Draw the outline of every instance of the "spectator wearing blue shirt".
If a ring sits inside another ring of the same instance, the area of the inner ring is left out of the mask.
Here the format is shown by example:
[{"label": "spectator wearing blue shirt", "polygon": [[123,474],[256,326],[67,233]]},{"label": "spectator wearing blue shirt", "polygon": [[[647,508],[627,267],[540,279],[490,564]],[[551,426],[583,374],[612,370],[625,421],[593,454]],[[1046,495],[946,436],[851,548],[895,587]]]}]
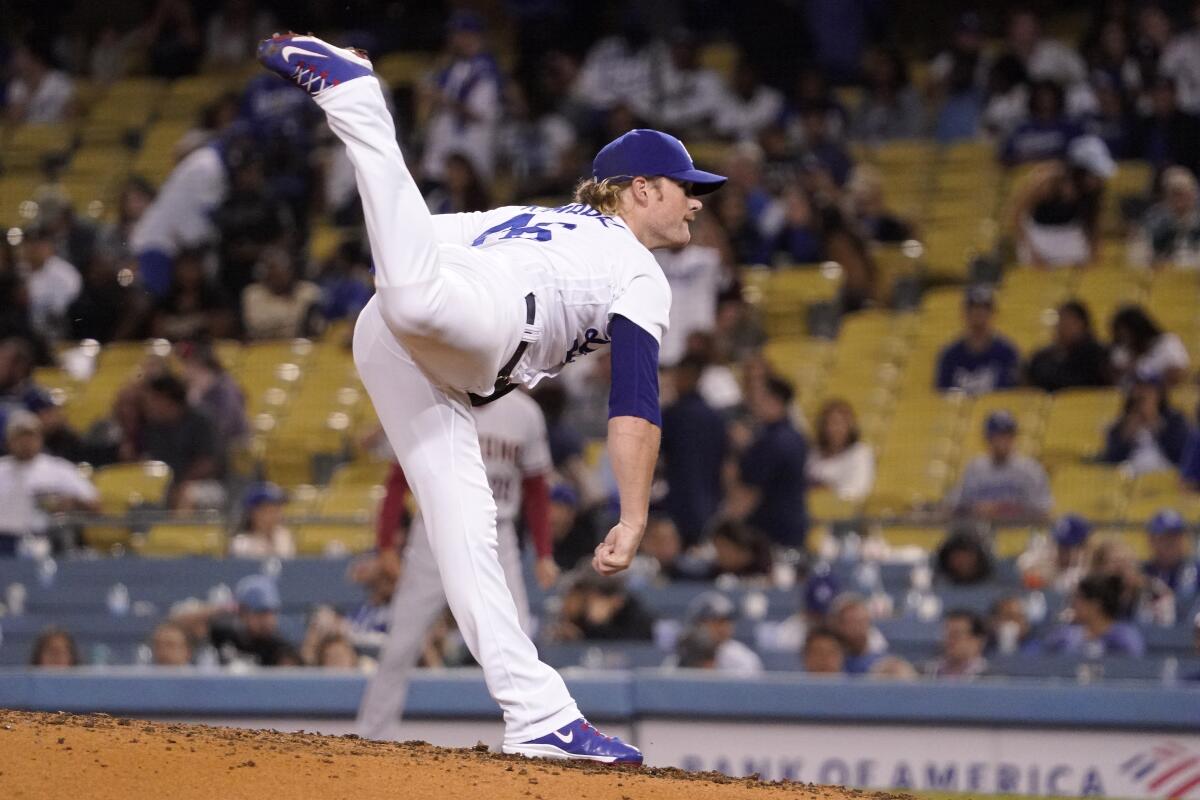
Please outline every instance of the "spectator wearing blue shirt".
[{"label": "spectator wearing blue shirt", "polygon": [[741,456],[739,470],[743,493],[739,510],[745,511],[746,521],[766,534],[774,542],[781,545],[800,548],[804,546],[808,525],[805,470],[808,448],[805,436],[796,429],[789,418],[788,410],[793,397],[793,388],[785,381],[776,377],[769,377],[751,399],[752,413],[760,428],[757,436]]},{"label": "spectator wearing blue shirt", "polygon": [[668,491],[664,505],[686,546],[694,545],[700,540],[716,512],[722,495],[721,472],[726,453],[726,427],[724,418],[705,401],[697,388],[706,363],[695,355],[686,357],[673,369],[672,376],[676,393],[676,401],[663,411],[662,452]]},{"label": "spectator wearing blue shirt", "polygon": [[1051,80],[1041,80],[1033,83],[1029,97],[1029,119],[1019,125],[1005,141],[1002,148],[1001,159],[1006,165],[1011,165],[1064,158],[1070,141],[1083,133],[1079,124],[1067,118],[1065,111],[1065,95],[1061,86]]},{"label": "spectator wearing blue shirt", "polygon": [[1019,357],[1016,347],[1006,338],[994,331],[994,294],[990,286],[976,285],[967,290],[965,304],[965,335],[944,349],[939,358],[936,376],[936,388],[941,391],[958,390],[971,395],[985,394],[996,390],[1011,388],[1017,385]]},{"label": "spectator wearing blue shirt", "polygon": [[989,415],[985,422],[984,429],[988,452],[972,460],[965,469],[961,481],[948,497],[947,505],[955,513],[982,519],[1040,519],[1049,514],[1053,504],[1045,469],[1034,459],[1016,451],[1018,423],[1009,411],[997,410]]},{"label": "spectator wearing blue shirt", "polygon": [[1191,557],[1189,543],[1189,529],[1183,517],[1174,509],[1163,509],[1152,518],[1146,529],[1151,558],[1142,564],[1142,572],[1147,578],[1159,580],[1176,595],[1191,596],[1197,589],[1197,566]]},{"label": "spectator wearing blue shirt", "polygon": [[1047,638],[1046,652],[1090,658],[1099,658],[1107,656],[1142,656],[1145,652],[1144,639],[1136,627],[1129,623],[1116,621],[1120,611],[1123,580],[1117,575],[1093,575],[1082,579],[1071,601],[1074,623],[1059,628]]},{"label": "spectator wearing blue shirt", "polygon": [[1189,425],[1181,412],[1170,405],[1165,386],[1158,377],[1144,370],[1138,370],[1129,391],[1120,417],[1109,426],[1100,460],[1105,463],[1122,464],[1134,474],[1140,474],[1177,468],[1181,464],[1190,434]]},{"label": "spectator wearing blue shirt", "polygon": [[845,648],[844,668],[847,674],[867,674],[876,662],[887,653],[888,643],[881,633],[873,624],[866,600],[860,595],[848,592],[840,595],[833,602],[829,616],[830,626],[841,638]]}]

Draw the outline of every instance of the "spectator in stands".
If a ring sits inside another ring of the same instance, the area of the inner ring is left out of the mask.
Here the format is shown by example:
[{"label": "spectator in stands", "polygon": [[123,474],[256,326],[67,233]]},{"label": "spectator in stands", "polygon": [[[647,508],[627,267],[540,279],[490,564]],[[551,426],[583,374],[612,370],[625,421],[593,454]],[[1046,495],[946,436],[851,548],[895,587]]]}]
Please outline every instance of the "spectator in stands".
[{"label": "spectator in stands", "polygon": [[777,545],[803,548],[808,526],[805,468],[808,446],[805,436],[790,422],[789,410],[794,394],[790,384],[779,377],[768,377],[761,388],[756,390],[750,402],[753,416],[759,427],[757,434],[739,456],[739,488],[731,497],[731,513],[764,533]]},{"label": "spectator in stands", "polygon": [[1019,8],[1009,17],[1006,41],[1008,52],[1018,57],[1032,79],[1054,81],[1062,85],[1070,85],[1085,79],[1086,67],[1079,53],[1057,40],[1043,35],[1040,21],[1036,12],[1029,8]]},{"label": "spectator in stands", "polygon": [[1160,74],[1170,77],[1176,82],[1179,92],[1179,107],[1192,115],[1200,115],[1200,3],[1193,1],[1190,8],[1192,25],[1190,29],[1174,37],[1163,52],[1159,65]]},{"label": "spectator in stands", "polygon": [[204,496],[211,497],[214,490],[214,481],[219,478],[223,454],[219,452],[212,426],[205,416],[187,404],[186,386],[174,375],[166,374],[150,380],[142,397],[145,420],[140,432],[140,458],[163,461],[172,469],[173,481],[169,496],[169,505],[174,508],[189,502],[205,505]]},{"label": "spectator in stands", "polygon": [[1117,311],[1110,323],[1112,342],[1111,361],[1120,383],[1129,386],[1140,377],[1156,377],[1166,387],[1174,387],[1180,383],[1190,365],[1189,354],[1180,337],[1161,328],[1141,306],[1127,305]]},{"label": "spectator in stands", "polygon": [[783,96],[779,91],[762,83],[753,64],[748,59],[742,58],[736,67],[730,83],[717,106],[713,126],[718,136],[735,141],[754,141],[760,132],[778,119],[784,108]]},{"label": "spectator in stands", "polygon": [[867,674],[872,678],[880,678],[897,681],[914,681],[920,677],[919,672],[909,661],[899,656],[891,655],[886,655],[875,661]]},{"label": "spectator in stands", "polygon": [[1009,225],[1016,238],[1018,256],[1023,263],[1041,268],[1078,267],[1093,263],[1100,255],[1099,218],[1105,184],[1116,172],[1116,165],[1103,141],[1092,135],[1075,137],[1066,147],[1066,158],[1037,166],[1028,176],[1011,203]]},{"label": "spectator in stands", "polygon": [[315,666],[330,669],[358,669],[360,665],[359,657],[351,640],[347,636],[334,634],[326,637],[317,645]]},{"label": "spectator in stands", "polygon": [[21,408],[8,412],[5,425],[5,436],[9,455],[0,457],[0,519],[0,557],[12,557],[17,554],[19,543],[25,538],[45,535],[51,524],[48,514],[63,511],[95,511],[99,509],[97,489],[69,461],[43,453],[42,424],[36,415]]},{"label": "spectator in stands", "polygon": [[973,679],[984,674],[988,668],[987,660],[982,656],[986,640],[986,629],[984,621],[978,614],[965,610],[951,610],[945,615],[943,623],[942,656],[929,665],[927,672],[931,677],[943,678]]},{"label": "spectator in stands", "polygon": [[204,55],[206,67],[219,69],[239,68],[254,57],[256,47],[265,32],[276,30],[276,23],[268,11],[256,8],[255,0],[225,0],[220,9],[209,17],[205,26]]},{"label": "spectator in stands", "polygon": [[776,247],[776,252],[791,264],[812,264],[822,260],[825,248],[822,236],[820,211],[816,208],[808,194],[799,186],[789,186],[783,190],[780,200],[783,216],[783,225],[779,232]]},{"label": "spectator in stands", "polygon": [[182,377],[187,389],[189,405],[203,414],[209,419],[217,438],[216,447],[219,452],[226,453],[241,442],[248,433],[249,427],[246,417],[245,399],[242,390],[231,374],[225,369],[212,345],[206,342],[188,342],[177,347],[176,351],[182,363]]},{"label": "spectator in stands", "polygon": [[1189,426],[1183,414],[1170,405],[1167,389],[1156,375],[1139,372],[1128,390],[1120,417],[1108,427],[1103,448],[1098,459],[1105,463],[1122,465],[1134,475],[1178,468],[1181,463],[1189,436]]},{"label": "spectator in stands", "polygon": [[[362,586],[365,594],[362,604],[345,618],[346,631],[356,646],[375,647],[381,646],[388,632],[392,616],[391,603],[402,568],[398,551],[393,547],[379,549],[377,554],[353,560],[346,577],[352,582]],[[382,511],[379,524],[384,524]],[[402,473],[397,464],[395,471]]]},{"label": "spectator in stands", "polygon": [[74,638],[65,630],[54,626],[46,629],[38,636],[33,645],[30,661],[30,665],[35,668],[58,669],[75,667],[80,665],[80,657]]},{"label": "spectator in stands", "polygon": [[806,170],[820,172],[828,176],[834,186],[843,187],[854,165],[848,152],[836,138],[830,126],[829,114],[823,108],[810,108],[802,111],[800,117],[805,148],[802,163]]},{"label": "spectator in stands", "polygon": [[660,363],[667,366],[674,365],[683,357],[688,337],[695,331],[712,331],[716,324],[718,298],[733,282],[734,275],[732,246],[720,224],[709,215],[702,215],[692,222],[692,238],[689,244],[677,250],[660,249],[653,252],[671,288],[672,298],[668,332],[664,334],[660,355]]},{"label": "spectator in stands", "polygon": [[58,254],[56,244],[48,228],[39,223],[27,228],[22,262],[29,299],[29,313],[32,324],[53,339],[59,338],[66,332],[66,311],[79,294],[82,287],[82,280],[77,269]]},{"label": "spectator in stands", "polygon": [[226,665],[237,662],[269,667],[295,665],[300,663],[298,652],[278,633],[278,615],[283,605],[275,580],[262,574],[251,574],[240,580],[234,590],[236,613],[231,615],[225,609],[212,606],[203,606],[177,614],[172,620],[185,629],[196,627],[205,632],[205,636],[217,650],[221,663]]},{"label": "spectator in stands", "polygon": [[1133,157],[1135,150],[1135,125],[1131,103],[1120,93],[1119,89],[1107,75],[1102,73],[1093,73],[1090,86],[1096,98],[1096,109],[1085,117],[1082,124],[1085,133],[1100,138],[1114,158],[1125,159]]},{"label": "spectator in stands", "polygon": [[317,281],[323,293],[319,314],[328,321],[347,319],[354,320],[373,294],[370,260],[357,236],[343,241],[332,256],[322,266]]},{"label": "spectator in stands", "polygon": [[304,335],[308,327],[309,316],[319,304],[322,292],[315,284],[297,277],[293,255],[285,248],[276,246],[264,249],[260,262],[260,279],[245,288],[241,297],[242,316],[247,337],[252,340],[290,338]]},{"label": "spectator in stands", "polygon": [[885,201],[882,173],[875,167],[865,164],[858,164],[853,169],[846,185],[849,212],[871,242],[898,243],[914,238],[914,231],[911,224],[896,214]]},{"label": "spectator in stands", "polygon": [[152,664],[156,666],[171,667],[184,667],[192,665],[192,648],[191,643],[184,628],[173,622],[168,621],[160,624],[153,631],[150,644]]},{"label": "spectator in stands", "polygon": [[999,410],[991,413],[985,421],[984,428],[988,452],[973,459],[967,466],[960,481],[946,500],[951,512],[979,519],[994,520],[1010,519],[1031,520],[1043,519],[1051,510],[1053,502],[1045,469],[1034,459],[1016,451],[1018,426],[1015,417],[1007,411]]},{"label": "spectator in stands", "polygon": [[805,637],[801,655],[804,672],[808,674],[843,674],[845,670],[845,648],[839,636],[830,628],[822,626],[810,629]]},{"label": "spectator in stands", "polygon": [[1029,119],[1017,126],[1003,143],[1001,158],[1006,165],[1013,165],[1062,158],[1066,155],[1069,143],[1083,132],[1078,123],[1068,118],[1066,114],[1064,91],[1060,85],[1048,80],[1039,80],[1032,85],[1029,97]]},{"label": "spectator in stands", "polygon": [[551,638],[560,641],[652,640],[654,618],[628,590],[622,578],[607,578],[584,571],[569,587],[563,597],[561,617],[551,631]]},{"label": "spectator in stands", "polygon": [[677,527],[669,517],[652,514],[647,522],[646,530],[633,563],[629,569],[630,574],[649,581],[668,581],[681,575],[678,563],[683,555],[683,544]]},{"label": "spectator in stands", "polygon": [[938,141],[945,143],[975,137],[978,131],[982,109],[983,94],[987,83],[989,60],[984,54],[981,18],[976,12],[965,12],[958,17],[949,46],[938,53],[929,64],[927,75],[927,91],[933,106],[938,109],[935,123],[934,134]]},{"label": "spectator in stands", "polygon": [[1177,99],[1177,82],[1168,76],[1159,76],[1151,85],[1149,92],[1150,111],[1139,118],[1134,137],[1135,155],[1148,161],[1158,170],[1174,164],[1187,167],[1195,174],[1200,168],[1200,120],[1195,113],[1189,113],[1180,108]]},{"label": "spectator in stands", "polygon": [[923,131],[925,120],[920,97],[910,83],[907,66],[901,53],[896,48],[875,48],[868,52],[864,59],[865,87],[861,102],[852,119],[851,131],[856,138],[867,141],[883,141],[916,137]]},{"label": "spectator in stands", "polygon": [[[508,113],[498,135],[498,144],[501,160],[511,172],[515,182],[514,193],[516,197],[566,196],[578,172],[577,165],[581,149],[576,130],[567,117],[554,106],[554,99],[546,84],[552,80],[542,73],[537,86],[528,91],[514,81],[506,86]],[[543,62],[550,64],[556,60],[553,55],[546,55]]]},{"label": "spectator in stands", "polygon": [[286,502],[286,495],[281,488],[271,482],[263,482],[252,485],[248,490],[243,501],[245,520],[241,531],[233,536],[230,542],[230,556],[237,558],[260,559],[275,557],[280,558],[293,558],[296,554],[296,546],[291,531],[284,523],[284,506]]},{"label": "spectator in stands", "polygon": [[1195,175],[1185,167],[1173,166],[1164,170],[1160,181],[1163,191],[1163,199],[1151,207],[1141,219],[1133,257],[1135,263],[1156,268],[1170,267],[1192,269],[1200,267],[1200,192]]},{"label": "spectator in stands", "polygon": [[880,631],[873,625],[869,608],[865,598],[855,593],[845,592],[834,599],[828,617],[830,626],[841,639],[845,648],[845,671],[850,674],[863,674],[869,671],[875,662],[888,651],[888,643]]},{"label": "spectator in stands", "polygon": [[992,288],[985,285],[976,285],[968,288],[965,297],[965,328],[963,337],[946,347],[939,356],[935,386],[940,391],[960,390],[969,395],[983,394],[1016,386],[1019,356],[1015,347],[1009,340],[994,330],[995,300]]},{"label": "spectator in stands", "polygon": [[97,248],[84,270],[82,291],[66,310],[67,334],[73,340],[93,339],[103,344],[116,340],[133,339],[143,335],[150,309],[145,292],[133,286],[133,272],[119,263],[106,248]]},{"label": "spectator in stands", "polygon": [[656,125],[685,137],[689,133],[698,138],[707,133],[714,117],[720,110],[724,88],[720,77],[716,71],[704,67],[700,64],[698,43],[695,35],[681,28],[672,34],[668,43],[666,58],[659,58],[660,64],[656,70],[657,81],[653,112]]},{"label": "spectator in stands", "polygon": [[976,585],[986,582],[990,577],[993,571],[992,557],[987,544],[980,534],[972,529],[953,531],[939,547],[935,555],[935,561],[938,577],[958,586]]},{"label": "spectator in stands", "polygon": [[1146,649],[1141,633],[1132,624],[1118,621],[1121,608],[1122,581],[1118,576],[1087,576],[1080,582],[1071,600],[1073,622],[1052,632],[1045,643],[1046,652],[1080,656],[1086,658],[1099,658],[1107,656],[1142,656]]},{"label": "spectator in stands", "polygon": [[689,630],[701,630],[714,645],[716,650],[714,664],[716,670],[742,676],[754,675],[763,672],[762,661],[753,650],[735,638],[735,624],[739,614],[734,603],[727,595],[711,590],[700,595],[689,604],[687,622]]},{"label": "spectator in stands", "polygon": [[97,234],[97,248],[109,254],[124,267],[128,259],[134,255],[130,245],[133,229],[154,200],[155,196],[154,187],[142,177],[131,176],[122,185],[115,204],[117,219],[110,224],[102,225]]},{"label": "spectator in stands", "polygon": [[1069,300],[1058,307],[1054,339],[1052,343],[1034,353],[1025,370],[1027,383],[1048,392],[1080,387],[1098,387],[1111,385],[1109,351],[1096,339],[1092,326],[1091,317],[1087,307],[1077,300]]},{"label": "spectator in stands", "polygon": [[7,337],[0,340],[0,424],[3,424],[3,417],[12,409],[22,409],[35,412],[42,406],[52,402],[48,392],[36,384],[32,378],[35,361],[34,351],[29,342],[22,337]]},{"label": "spectator in stands", "polygon": [[825,402],[819,411],[815,425],[816,435],[816,446],[809,455],[806,465],[806,471],[810,486],[826,488],[842,501],[857,502],[865,499],[873,487],[875,472],[875,456],[871,446],[861,440],[853,408],[846,400],[835,398]]},{"label": "spectator in stands", "polygon": [[678,363],[671,372],[675,390],[675,401],[663,411],[661,452],[668,493],[663,503],[687,547],[699,542],[720,505],[722,494],[722,472],[728,447],[726,425],[723,417],[706,402],[699,391],[699,381],[705,365],[699,358],[690,355]]},{"label": "spectator in stands", "polygon": [[668,668],[673,667],[685,669],[692,669],[715,670],[717,646],[705,630],[698,628],[692,628],[684,631],[676,642],[673,656],[669,657],[663,666]]},{"label": "spectator in stands", "polygon": [[446,46],[441,68],[421,88],[421,100],[428,113],[422,170],[426,179],[441,182],[446,179],[446,160],[451,153],[461,153],[469,159],[478,173],[486,179],[493,174],[496,145],[496,130],[502,111],[502,74],[493,56],[487,52],[485,22],[479,14],[471,11],[457,11],[449,22]]},{"label": "spectator in stands", "polygon": [[701,573],[705,579],[714,580],[726,576],[747,580],[762,579],[770,576],[773,564],[771,542],[763,533],[749,525],[733,520],[724,520],[716,525],[711,532],[712,555]]},{"label": "spectator in stands", "polygon": [[156,304],[151,325],[153,335],[175,341],[190,339],[216,339],[229,337],[235,329],[235,318],[230,300],[219,285],[206,275],[206,262],[211,254],[206,248],[194,248],[181,251],[176,255],[170,289]]},{"label": "spectator in stands", "polygon": [[549,514],[555,560],[562,571],[573,570],[583,560],[590,560],[596,546],[599,542],[594,516],[586,510],[581,508],[579,493],[568,483],[558,483],[551,488]]},{"label": "spectator in stands", "polygon": [[439,185],[426,196],[426,203],[433,214],[462,213],[491,210],[492,205],[488,189],[470,159],[462,153],[455,152],[446,155],[443,167],[443,178]]},{"label": "spectator in stands", "polygon": [[1150,521],[1146,530],[1151,557],[1142,566],[1142,571],[1146,578],[1160,581],[1177,597],[1188,597],[1200,590],[1200,585],[1197,581],[1197,565],[1190,551],[1190,543],[1193,533],[1181,515],[1173,509],[1165,509],[1158,512]]},{"label": "spectator in stands", "polygon": [[5,89],[8,122],[14,125],[22,123],[39,124],[65,123],[74,112],[75,86],[68,75],[52,66],[51,45],[48,40],[31,38],[18,45],[12,53],[11,64],[11,77]]},{"label": "spectator in stands", "polygon": [[760,650],[795,652],[802,648],[809,630],[825,625],[830,608],[840,589],[840,583],[826,563],[817,563],[802,585],[800,610],[777,623],[763,622],[756,629],[756,644]]},{"label": "spectator in stands", "polygon": [[264,152],[270,152],[265,144],[231,147],[226,158],[229,172],[229,190],[222,203],[212,214],[213,223],[219,232],[219,263],[218,276],[221,289],[232,297],[239,298],[246,287],[254,281],[256,268],[261,261],[265,249],[272,244],[282,244],[293,241],[298,226],[289,205],[273,191],[268,179]]},{"label": "spectator in stands", "polygon": [[1040,649],[1040,644],[1034,636],[1030,618],[1024,602],[1019,595],[1013,594],[1001,598],[994,603],[990,611],[989,627],[991,638],[989,644],[991,649],[999,655],[1036,655]]},{"label": "spectator in stands", "polygon": [[992,62],[988,73],[982,123],[983,129],[998,141],[1004,142],[1026,118],[1028,113],[1029,98],[1028,75],[1021,60],[1011,54],[1002,54]]},{"label": "spectator in stands", "polygon": [[194,74],[200,62],[204,42],[192,5],[184,0],[159,0],[149,18],[140,29],[140,36],[144,47],[148,48],[151,72],[154,76],[171,79]]},{"label": "spectator in stands", "polygon": [[1030,546],[1018,557],[1017,565],[1025,585],[1032,589],[1052,588],[1056,591],[1065,593],[1073,590],[1084,573],[1088,541],[1092,531],[1090,522],[1078,514],[1068,514],[1059,518],[1051,529],[1049,537],[1035,537]]}]

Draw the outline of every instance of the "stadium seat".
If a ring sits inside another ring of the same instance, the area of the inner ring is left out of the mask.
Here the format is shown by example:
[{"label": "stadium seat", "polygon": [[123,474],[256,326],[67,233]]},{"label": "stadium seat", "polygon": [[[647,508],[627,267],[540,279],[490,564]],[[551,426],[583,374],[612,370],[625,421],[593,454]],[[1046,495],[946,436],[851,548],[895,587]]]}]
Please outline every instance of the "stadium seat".
[{"label": "stadium seat", "polygon": [[142,555],[148,557],[162,557],[198,556],[221,557],[226,550],[225,529],[219,525],[160,524],[152,526],[140,543],[135,539],[136,550]]},{"label": "stadium seat", "polygon": [[368,461],[344,464],[336,469],[330,483],[330,489],[372,487],[384,484],[387,478],[391,465],[384,462],[372,462]]},{"label": "stadium seat", "polygon": [[1159,511],[1165,508],[1171,508],[1178,511],[1188,519],[1194,519],[1200,512],[1200,495],[1184,487],[1179,474],[1173,470],[1164,470],[1137,476],[1132,483],[1129,504],[1125,512],[1125,518],[1129,523],[1145,524]]},{"label": "stadium seat", "polygon": [[365,523],[357,524],[316,524],[299,526],[295,532],[298,553],[302,555],[319,556],[366,552],[375,546],[376,535],[372,525]]},{"label": "stadium seat", "polygon": [[1092,520],[1121,520],[1125,508],[1130,480],[1123,471],[1113,466],[1092,464],[1066,464],[1057,468],[1052,475],[1051,486],[1057,514],[1076,513]]},{"label": "stadium seat", "polygon": [[1120,408],[1121,396],[1116,389],[1075,389],[1056,393],[1050,404],[1042,445],[1042,459],[1048,466],[1058,463],[1076,462],[1100,452],[1103,446],[1106,428],[1115,420]]},{"label": "stadium seat", "polygon": [[171,470],[165,463],[156,460],[126,464],[116,464],[99,468],[92,474],[92,480],[99,494],[101,511],[107,514],[120,514],[143,505],[158,506],[164,502],[166,490],[171,481]]}]

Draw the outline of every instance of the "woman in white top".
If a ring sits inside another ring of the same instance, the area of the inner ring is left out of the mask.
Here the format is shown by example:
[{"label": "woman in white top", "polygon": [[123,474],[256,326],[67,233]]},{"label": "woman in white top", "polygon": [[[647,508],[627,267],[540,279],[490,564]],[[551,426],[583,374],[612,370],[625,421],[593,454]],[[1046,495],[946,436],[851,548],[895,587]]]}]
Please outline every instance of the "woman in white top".
[{"label": "woman in white top", "polygon": [[875,457],[871,447],[860,440],[854,410],[846,400],[832,398],[821,407],[816,422],[816,448],[810,452],[806,467],[807,476],[811,485],[828,488],[842,501],[860,501],[870,493],[875,477]]},{"label": "woman in white top", "polygon": [[246,520],[243,529],[231,539],[230,554],[234,558],[263,559],[274,557],[291,558],[297,554],[292,532],[283,524],[283,509],[286,498],[284,492],[276,484],[265,482],[251,486],[245,498]]},{"label": "woman in white top", "polygon": [[1118,310],[1111,320],[1111,332],[1113,343],[1111,360],[1122,385],[1129,386],[1137,374],[1155,376],[1168,388],[1175,386],[1183,379],[1190,364],[1189,353],[1181,340],[1175,333],[1165,332],[1140,306],[1130,305]]}]

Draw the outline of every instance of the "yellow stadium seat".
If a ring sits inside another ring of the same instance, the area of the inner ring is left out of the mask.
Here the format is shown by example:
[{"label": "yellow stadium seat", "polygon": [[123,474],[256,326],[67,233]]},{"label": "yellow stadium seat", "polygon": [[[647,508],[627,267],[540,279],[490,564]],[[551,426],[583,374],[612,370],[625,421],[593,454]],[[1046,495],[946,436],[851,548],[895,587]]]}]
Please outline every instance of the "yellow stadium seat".
[{"label": "yellow stadium seat", "polygon": [[302,525],[296,529],[295,534],[298,554],[315,556],[365,552],[374,548],[376,540],[376,534],[372,523],[365,522],[358,524],[324,524]]},{"label": "yellow stadium seat", "polygon": [[736,66],[741,56],[741,51],[735,44],[728,42],[711,42],[702,46],[699,53],[699,63],[705,68],[714,70],[727,79],[732,77]]},{"label": "yellow stadium seat", "polygon": [[331,489],[338,489],[344,487],[354,487],[359,488],[383,485],[387,478],[391,465],[384,462],[367,462],[345,463],[335,470],[330,483]]},{"label": "yellow stadium seat", "polygon": [[292,488],[287,495],[287,500],[283,509],[285,518],[300,518],[315,515],[322,496],[322,490],[310,484],[301,484]]},{"label": "yellow stadium seat", "polygon": [[23,124],[14,129],[4,142],[3,165],[7,171],[36,171],[42,167],[45,159],[49,157],[65,157],[72,147],[73,141],[73,133],[70,127],[64,124]]},{"label": "yellow stadium seat", "polygon": [[915,547],[930,552],[935,551],[940,545],[946,535],[945,529],[937,526],[903,525],[886,525],[880,527],[881,537],[892,547]]},{"label": "yellow stadium seat", "polygon": [[357,520],[373,520],[385,493],[384,487],[377,484],[359,485],[344,484],[329,488],[323,495],[318,506],[321,515],[336,517],[348,517]]},{"label": "yellow stadium seat", "polygon": [[84,545],[101,552],[110,552],[117,548],[127,547],[131,544],[132,534],[130,528],[126,526],[114,525],[86,525],[82,530],[82,538]]},{"label": "yellow stadium seat", "polygon": [[1200,512],[1200,495],[1184,487],[1178,472],[1170,469],[1138,476],[1133,480],[1129,502],[1125,515],[1126,521],[1144,524],[1159,511],[1168,508],[1176,510],[1189,519],[1194,519]]},{"label": "yellow stadium seat", "polygon": [[204,556],[214,558],[221,557],[225,551],[225,530],[218,524],[154,524],[137,547],[139,554],[148,557]]},{"label": "yellow stadium seat", "polygon": [[1032,532],[1026,528],[999,528],[994,532],[993,541],[993,549],[996,556],[1002,559],[1010,559],[1015,558],[1025,551],[1029,545]]},{"label": "yellow stadium seat", "polygon": [[808,493],[807,498],[808,510],[811,517],[818,520],[827,521],[842,521],[857,518],[862,503],[841,500],[832,492],[827,489],[814,489]]},{"label": "yellow stadium seat", "polygon": [[1119,392],[1114,389],[1080,389],[1056,393],[1050,404],[1042,444],[1042,460],[1048,462],[1064,462],[1075,461],[1094,455],[1102,450],[1106,428],[1116,419],[1122,400]]},{"label": "yellow stadium seat", "polygon": [[421,52],[398,52],[387,55],[375,62],[375,70],[392,89],[410,86],[419,82],[430,69],[435,58],[433,54]]},{"label": "yellow stadium seat", "polygon": [[1121,470],[1113,466],[1089,464],[1067,464],[1055,469],[1051,481],[1056,514],[1077,513],[1093,521],[1120,520],[1124,514],[1129,488],[1129,479]]},{"label": "yellow stadium seat", "polygon": [[110,465],[94,470],[92,480],[100,495],[100,503],[102,512],[119,514],[141,505],[159,505],[164,502],[166,490],[171,481],[171,470],[164,462],[146,461],[135,463]]}]

